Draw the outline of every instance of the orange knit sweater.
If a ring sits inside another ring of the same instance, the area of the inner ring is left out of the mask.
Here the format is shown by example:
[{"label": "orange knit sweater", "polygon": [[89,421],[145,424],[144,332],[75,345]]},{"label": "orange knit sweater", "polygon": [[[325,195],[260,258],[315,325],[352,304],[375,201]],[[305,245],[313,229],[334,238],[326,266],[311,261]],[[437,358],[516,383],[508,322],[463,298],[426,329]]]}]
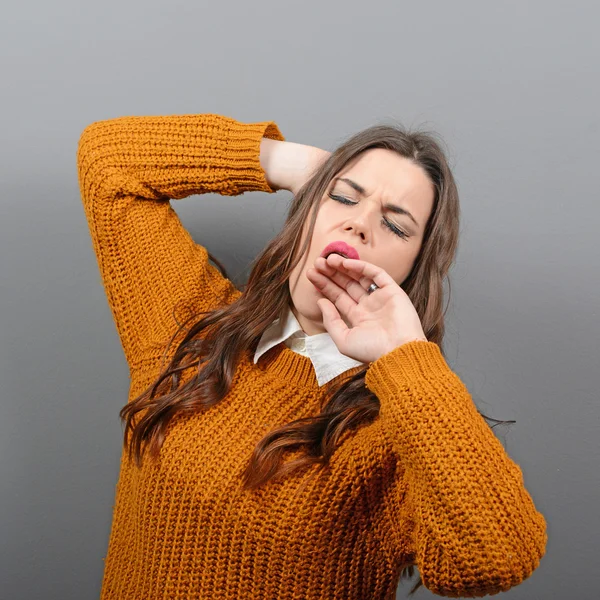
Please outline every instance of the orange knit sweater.
[{"label": "orange knit sweater", "polygon": [[[330,470],[315,477],[296,495],[313,472],[312,468],[253,492],[242,491],[238,482],[255,445],[269,431],[290,421],[320,412],[321,393],[310,360],[279,343],[254,365],[251,356],[245,356],[238,367],[229,396],[206,412],[172,422],[157,462],[146,457],[140,469],[129,463],[123,451],[101,594],[102,600],[205,599],[394,599],[402,567],[416,563],[426,588],[439,595],[473,597],[505,590],[529,577],[546,551],[546,523],[523,484],[523,475],[478,412],[468,391],[433,342],[416,341],[402,345],[369,365],[365,384],[380,400],[380,417],[345,438],[333,456]],[[233,196],[254,190],[272,193],[258,159],[261,136],[284,140],[275,122],[245,124],[215,114],[126,117],[92,123],[81,134],[77,155],[81,195],[102,280],[131,375],[130,400],[143,391],[159,372],[161,355],[177,326],[172,309],[193,298],[199,311],[237,300],[241,293],[209,263],[206,249],[193,241],[170,204],[170,200],[210,192]]]}]

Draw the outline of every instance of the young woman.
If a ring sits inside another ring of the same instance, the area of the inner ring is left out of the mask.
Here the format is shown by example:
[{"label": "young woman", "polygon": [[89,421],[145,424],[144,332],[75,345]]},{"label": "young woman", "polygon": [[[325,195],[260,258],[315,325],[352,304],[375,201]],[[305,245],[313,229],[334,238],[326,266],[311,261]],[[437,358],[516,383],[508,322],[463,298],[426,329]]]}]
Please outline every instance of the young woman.
[{"label": "young woman", "polygon": [[[456,253],[459,210],[457,188],[442,150],[433,135],[379,124],[353,136],[332,153],[285,140],[275,122],[244,123],[216,114],[122,117],[90,124],[81,135],[77,157],[81,194],[102,279],[131,375],[130,399],[120,412],[126,427],[101,599],[392,599],[401,576],[419,569],[419,584],[440,595],[471,598],[506,590],[530,576],[546,551],[546,523],[525,488],[521,468],[512,461],[474,404],[468,390],[443,357],[443,283]],[[271,191],[289,189],[294,196],[284,227],[253,263],[248,283],[238,291],[214,257],[190,238],[169,201],[207,192],[233,196],[248,191]]]}]

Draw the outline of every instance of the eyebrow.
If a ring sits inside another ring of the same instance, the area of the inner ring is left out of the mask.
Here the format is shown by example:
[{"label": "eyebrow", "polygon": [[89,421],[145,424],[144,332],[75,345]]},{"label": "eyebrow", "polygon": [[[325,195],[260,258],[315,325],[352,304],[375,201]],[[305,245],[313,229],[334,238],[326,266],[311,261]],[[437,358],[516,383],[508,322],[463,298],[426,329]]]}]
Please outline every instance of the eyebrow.
[{"label": "eyebrow", "polygon": [[[407,216],[420,228],[420,225],[409,211],[402,207],[392,204],[385,204],[384,207],[393,212],[397,214]],[[365,189],[360,185],[354,181],[347,178],[336,178],[335,181],[342,181],[346,183],[359,193],[361,195],[365,195]]]}]

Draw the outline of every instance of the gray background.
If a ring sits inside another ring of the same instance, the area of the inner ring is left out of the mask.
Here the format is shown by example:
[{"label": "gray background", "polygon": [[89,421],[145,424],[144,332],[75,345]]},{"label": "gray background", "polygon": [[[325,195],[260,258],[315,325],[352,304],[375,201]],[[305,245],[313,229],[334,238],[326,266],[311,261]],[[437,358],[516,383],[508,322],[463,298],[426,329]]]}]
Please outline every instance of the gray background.
[{"label": "gray background", "polygon": [[[341,2],[122,2],[85,3],[63,0],[47,3],[39,1],[5,7],[0,23],[2,74],[1,214],[0,475],[0,595],[1,599],[92,600],[99,596],[117,478],[122,435],[118,412],[127,399],[128,371],[103,290],[79,195],[75,152],[80,133],[90,122],[122,116],[216,112],[247,122],[275,120],[288,140],[332,149],[353,132],[377,122],[396,122],[433,128],[445,138],[461,193],[462,218],[460,248],[452,275],[453,297],[447,320],[449,361],[486,415],[518,422],[497,432],[512,458],[523,468],[526,486],[549,524],[547,553],[531,578],[505,594],[512,599],[593,599],[598,595],[599,484],[598,463],[600,364],[598,233],[600,218],[598,186],[599,76],[598,5],[592,2]],[[292,194],[248,193],[239,197],[195,196],[173,203],[195,239],[223,261],[237,284],[248,276],[247,265],[281,227]],[[397,595],[403,599],[411,584],[404,584]]]}]

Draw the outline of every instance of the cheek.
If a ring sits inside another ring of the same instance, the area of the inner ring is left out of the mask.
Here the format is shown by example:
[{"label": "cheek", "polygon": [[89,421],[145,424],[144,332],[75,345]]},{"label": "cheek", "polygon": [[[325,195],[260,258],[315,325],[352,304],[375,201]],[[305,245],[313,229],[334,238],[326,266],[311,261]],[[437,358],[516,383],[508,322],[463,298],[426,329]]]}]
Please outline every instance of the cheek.
[{"label": "cheek", "polygon": [[418,252],[412,252],[402,257],[401,261],[390,265],[390,270],[387,271],[399,285],[406,279],[413,269]]},{"label": "cheek", "polygon": [[289,281],[289,285],[290,291],[292,295],[296,294],[299,288],[305,288],[307,283],[313,286],[306,276],[306,270],[310,268],[303,256],[295,266],[292,271],[290,275]]},{"label": "cheek", "polygon": [[292,300],[296,306],[304,306],[305,308],[312,305],[314,300],[323,296],[316,286],[311,282],[306,273],[309,269],[314,267],[314,264],[309,264],[309,260],[303,257],[291,272],[289,280],[289,289]]},{"label": "cheek", "polygon": [[[289,283],[291,293],[295,286],[297,290],[300,281],[304,291],[305,289],[318,291],[306,276],[306,271],[314,266],[314,259],[309,258],[314,255],[316,257],[318,250],[316,249],[321,239],[326,239],[326,235],[320,235],[319,231],[319,227],[325,216],[320,208],[313,230],[311,240],[305,252],[305,255],[301,257],[290,275]],[[301,237],[297,250],[298,253],[301,249],[307,236],[310,225],[308,218],[304,223],[302,228]],[[326,242],[322,242],[324,247]]]}]

